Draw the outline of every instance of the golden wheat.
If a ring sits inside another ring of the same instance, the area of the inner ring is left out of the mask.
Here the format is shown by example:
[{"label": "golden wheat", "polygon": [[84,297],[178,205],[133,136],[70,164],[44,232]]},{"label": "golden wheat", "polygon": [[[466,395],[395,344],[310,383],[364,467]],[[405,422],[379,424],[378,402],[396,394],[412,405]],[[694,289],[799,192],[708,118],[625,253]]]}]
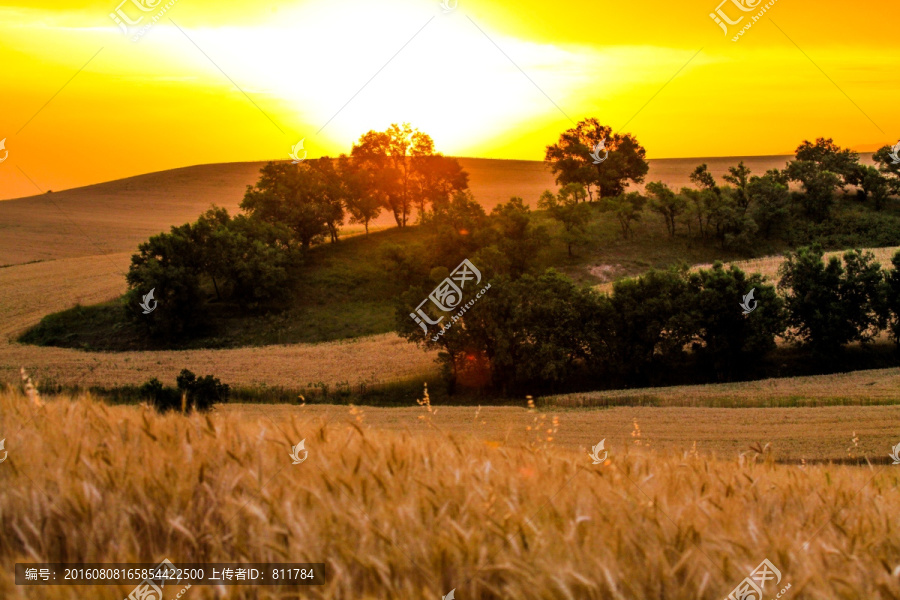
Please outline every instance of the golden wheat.
[{"label": "golden wheat", "polygon": [[[390,432],[359,425],[345,410],[325,420],[307,415],[307,406],[275,419],[226,411],[209,416],[158,415],[140,407],[108,407],[84,397],[50,399],[39,409],[17,392],[0,393],[0,429],[6,433],[8,457],[0,466],[0,555],[5,563],[40,561],[147,562],[167,557],[174,562],[326,562],[330,575],[325,585],[290,592],[268,588],[191,588],[188,598],[318,598],[323,599],[438,598],[455,588],[459,600],[573,598],[578,600],[665,598],[672,600],[722,600],[764,557],[774,562],[791,588],[790,598],[900,598],[899,467],[784,466],[773,463],[766,448],[724,461],[610,442],[608,462],[594,466],[586,454],[545,444],[535,448],[481,443],[463,431],[440,430],[422,424],[422,431]],[[12,599],[123,598],[130,587],[15,587],[10,569],[0,570],[0,596]],[[304,438],[310,457],[300,465],[291,465],[289,448]]]}]

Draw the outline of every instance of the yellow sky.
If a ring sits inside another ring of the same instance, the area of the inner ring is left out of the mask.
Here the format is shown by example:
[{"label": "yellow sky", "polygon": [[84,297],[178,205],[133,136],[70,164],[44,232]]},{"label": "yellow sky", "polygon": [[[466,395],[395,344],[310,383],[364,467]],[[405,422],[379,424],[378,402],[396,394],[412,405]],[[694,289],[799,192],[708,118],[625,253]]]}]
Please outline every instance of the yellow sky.
[{"label": "yellow sky", "polygon": [[280,1],[142,0],[152,8],[143,12],[130,0],[121,5],[121,12],[133,20],[143,17],[132,36],[169,4],[167,12],[136,42],[127,38],[110,17],[122,0],[5,0],[0,9],[0,139],[6,138],[7,160],[0,164],[0,199],[36,193],[26,174],[42,189],[60,189],[142,173],[201,163],[286,158],[291,146],[303,138],[310,157],[346,152],[362,132],[405,120],[433,136],[438,150],[450,155],[541,160],[545,146],[574,121],[590,116],[636,135],[652,158],[790,153],[802,139],[830,135],[840,144],[866,150],[900,139],[900,43],[893,30],[900,19],[900,6],[893,3],[863,12],[847,2],[779,0],[735,43],[730,38],[766,4],[743,13],[729,0],[721,8],[730,19],[745,18],[725,35],[709,16],[717,0],[619,2],[459,0],[454,11],[442,12],[439,0],[308,0]]}]

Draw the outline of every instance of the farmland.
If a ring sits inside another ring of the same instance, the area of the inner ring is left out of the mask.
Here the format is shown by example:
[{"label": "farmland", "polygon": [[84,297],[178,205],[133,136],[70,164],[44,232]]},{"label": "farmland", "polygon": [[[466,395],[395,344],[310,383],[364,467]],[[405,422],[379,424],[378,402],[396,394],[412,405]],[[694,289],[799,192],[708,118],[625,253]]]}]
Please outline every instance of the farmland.
[{"label": "farmland", "polygon": [[[900,539],[893,523],[900,504],[900,468],[883,464],[861,467],[775,463],[775,455],[811,458],[841,453],[853,427],[860,442],[855,453],[874,457],[889,438],[886,422],[897,419],[897,407],[864,407],[845,420],[835,411],[820,408],[806,420],[803,409],[746,411],[689,409],[653,409],[592,412],[590,421],[574,412],[547,414],[512,408],[481,411],[419,408],[393,415],[369,409],[293,407],[268,408],[232,406],[209,415],[157,414],[143,407],[106,406],[86,397],[44,398],[40,408],[19,392],[0,392],[0,428],[7,433],[7,458],[0,467],[5,492],[0,496],[0,557],[7,563],[38,560],[113,562],[291,561],[325,562],[328,571],[317,575],[323,586],[303,588],[302,598],[440,597],[454,588],[459,598],[622,598],[721,599],[766,557],[781,571],[780,587],[790,584],[793,597],[897,598],[900,594]],[[41,598],[125,597],[131,587],[40,587]],[[229,598],[283,598],[287,589],[228,587]],[[0,593],[7,598],[32,598],[29,588],[14,585],[10,569],[0,572]],[[605,434],[609,456],[597,465],[586,454]],[[309,454],[302,464],[291,464],[288,449],[302,439]],[[193,586],[191,598],[216,599],[224,592],[215,587]],[[759,453],[736,445],[752,439],[774,442]],[[692,420],[692,434],[675,436],[672,423]],[[713,429],[734,441],[717,446],[707,439]]]}]

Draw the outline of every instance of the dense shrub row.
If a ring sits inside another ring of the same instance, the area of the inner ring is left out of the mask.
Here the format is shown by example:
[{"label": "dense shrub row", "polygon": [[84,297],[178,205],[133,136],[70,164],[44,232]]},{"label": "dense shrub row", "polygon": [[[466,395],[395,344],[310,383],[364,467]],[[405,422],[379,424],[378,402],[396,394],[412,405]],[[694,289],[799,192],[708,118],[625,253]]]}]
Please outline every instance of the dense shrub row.
[{"label": "dense shrub row", "polygon": [[[451,386],[471,362],[485,364],[493,387],[506,392],[516,389],[547,389],[575,379],[588,379],[600,385],[648,385],[660,380],[654,375],[686,367],[703,369],[713,380],[726,381],[748,374],[776,345],[776,337],[795,342],[819,360],[839,360],[842,348],[853,341],[868,342],[887,328],[900,342],[900,251],[893,257],[894,270],[883,270],[870,252],[852,251],[823,263],[823,252],[815,246],[788,255],[781,268],[777,289],[757,274],[748,275],[736,267],[724,268],[721,262],[693,273],[683,269],[652,271],[640,277],[618,281],[609,295],[581,287],[555,271],[513,278],[505,274],[491,274],[491,291],[440,336],[424,332],[401,307],[397,314],[401,335],[426,347],[437,348]],[[747,315],[741,305],[744,298],[753,289],[756,305]]]},{"label": "dense shrub row", "polygon": [[148,400],[157,411],[164,412],[175,410],[190,412],[194,410],[202,412],[208,411],[214,404],[227,402],[230,394],[230,387],[211,375],[198,378],[193,372],[184,368],[176,378],[177,387],[164,386],[157,378],[153,378],[140,387],[140,395]]}]

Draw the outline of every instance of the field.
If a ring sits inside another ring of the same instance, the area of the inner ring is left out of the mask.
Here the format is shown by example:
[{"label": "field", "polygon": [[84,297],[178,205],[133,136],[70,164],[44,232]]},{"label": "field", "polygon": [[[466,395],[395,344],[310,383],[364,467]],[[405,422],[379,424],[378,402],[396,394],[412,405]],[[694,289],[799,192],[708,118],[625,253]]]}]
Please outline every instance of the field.
[{"label": "field", "polygon": [[[0,463],[0,559],[7,564],[30,561],[137,562],[325,562],[321,585],[299,589],[193,586],[190,599],[330,599],[439,598],[453,590],[459,600],[519,598],[721,600],[766,558],[782,573],[770,597],[789,584],[792,598],[900,598],[900,534],[894,524],[900,504],[900,470],[887,455],[900,440],[900,368],[723,384],[597,392],[538,398],[536,410],[520,397],[500,406],[417,405],[423,390],[396,398],[394,408],[321,404],[226,404],[207,415],[158,414],[144,405],[109,405],[82,393],[29,398],[19,390],[21,366],[43,386],[112,388],[142,383],[153,376],[171,383],[182,368],[215,375],[233,386],[260,389],[417,380],[437,383],[434,357],[390,333],[337,342],[210,350],[107,352],[23,345],[10,340],[49,313],[119,297],[131,252],[142,238],[193,218],[213,201],[233,211],[260,164],[194,167],[0,204],[0,292],[0,384],[0,430],[8,457]],[[553,180],[538,162],[464,160],[476,196],[487,208],[519,194],[531,203]],[[16,587],[11,570],[1,570],[0,598],[122,599],[134,586]],[[668,262],[682,247],[622,265],[627,243],[587,268],[597,282]],[[739,159],[652,160],[650,178],[665,178],[674,188],[686,184],[686,172],[705,160],[717,176]],[[779,256],[735,263],[774,278]],[[784,157],[746,159],[755,172],[782,165]],[[293,465],[288,452],[303,439],[309,460]],[[609,456],[596,465],[587,454],[602,439]],[[875,249],[885,265],[895,249]]]},{"label": "field", "polygon": [[[532,598],[721,600],[766,558],[782,573],[770,596],[789,585],[793,598],[900,598],[900,534],[894,524],[900,504],[900,468],[883,464],[858,467],[810,464],[778,465],[766,441],[780,448],[792,426],[798,435],[813,427],[821,445],[792,450],[793,456],[842,455],[856,424],[861,455],[882,453],[889,419],[896,423],[897,407],[864,408],[838,423],[839,415],[819,408],[813,422],[791,422],[789,414],[768,408],[757,416],[733,410],[730,424],[714,409],[696,421],[695,435],[702,438],[708,426],[728,427],[736,439],[761,441],[760,452],[723,446],[714,457],[705,441],[668,440],[664,423],[695,416],[664,409],[536,413],[514,408],[485,410],[476,419],[471,409],[410,409],[389,429],[374,425],[389,418],[368,409],[316,411],[309,407],[279,407],[279,411],[233,406],[208,416],[159,415],[142,407],[105,406],[87,398],[44,398],[40,407],[18,392],[1,392],[0,429],[6,433],[7,459],[0,466],[4,493],[0,495],[0,557],[7,564],[29,561],[141,562],[290,561],[325,562],[327,571],[316,575],[323,585],[294,591],[276,588],[192,587],[189,598],[439,598],[455,588],[458,599]],[[132,587],[15,587],[10,570],[0,571],[0,595],[12,599],[123,598]],[[605,436],[609,455],[595,465],[586,452]],[[290,447],[304,439],[309,460],[291,465]],[[631,436],[636,418],[642,436]],[[864,421],[882,423],[864,430]],[[527,423],[547,429],[527,431]]]}]

